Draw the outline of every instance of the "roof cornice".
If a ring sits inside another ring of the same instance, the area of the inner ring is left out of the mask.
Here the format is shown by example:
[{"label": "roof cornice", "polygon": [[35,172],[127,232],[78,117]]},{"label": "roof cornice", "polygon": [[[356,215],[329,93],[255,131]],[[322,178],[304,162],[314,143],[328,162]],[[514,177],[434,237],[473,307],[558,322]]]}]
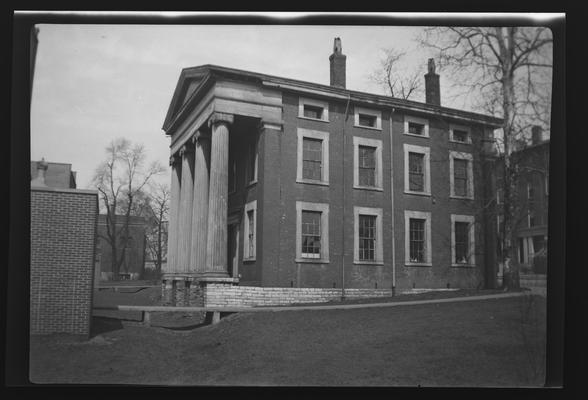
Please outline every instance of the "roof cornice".
[{"label": "roof cornice", "polygon": [[[184,110],[200,95],[205,87],[211,83],[211,77],[227,77],[238,80],[253,80],[265,86],[277,88],[281,90],[310,93],[320,96],[370,104],[380,107],[390,107],[427,114],[433,114],[482,124],[496,128],[502,127],[503,119],[492,116],[419,102],[341,88],[310,82],[219,66],[208,64],[183,69],[162,129],[167,131],[180,120]],[[204,76],[203,80],[185,104],[175,113],[173,111],[177,106],[183,86],[190,76]]]}]

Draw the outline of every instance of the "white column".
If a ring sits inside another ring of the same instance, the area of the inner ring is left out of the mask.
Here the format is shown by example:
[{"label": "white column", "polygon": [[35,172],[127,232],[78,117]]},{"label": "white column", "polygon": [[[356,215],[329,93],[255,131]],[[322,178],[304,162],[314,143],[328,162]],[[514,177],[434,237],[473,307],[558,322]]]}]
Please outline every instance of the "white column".
[{"label": "white column", "polygon": [[163,272],[166,273],[174,273],[178,272],[177,267],[177,250],[178,230],[179,228],[178,221],[180,198],[180,184],[181,176],[180,157],[173,155],[170,158],[170,166],[172,167],[171,180],[171,192],[168,231],[168,243],[167,262]]},{"label": "white column", "polygon": [[195,143],[194,164],[194,180],[193,203],[192,228],[192,238],[191,251],[190,272],[201,273],[206,270],[207,239],[208,223],[209,182],[210,141],[210,138],[204,136],[200,133]]},{"label": "white column", "polygon": [[216,277],[228,277],[227,258],[227,217],[228,195],[228,170],[229,136],[229,126],[233,121],[233,116],[229,114],[215,113],[210,118],[209,123],[212,127],[211,144],[210,169],[209,199],[207,244],[206,275]]},{"label": "white column", "polygon": [[193,197],[193,177],[194,159],[193,148],[191,144],[185,144],[180,151],[182,158],[181,193],[180,198],[180,212],[178,216],[179,220],[178,255],[178,271],[184,273],[189,272],[191,243],[192,219]]}]

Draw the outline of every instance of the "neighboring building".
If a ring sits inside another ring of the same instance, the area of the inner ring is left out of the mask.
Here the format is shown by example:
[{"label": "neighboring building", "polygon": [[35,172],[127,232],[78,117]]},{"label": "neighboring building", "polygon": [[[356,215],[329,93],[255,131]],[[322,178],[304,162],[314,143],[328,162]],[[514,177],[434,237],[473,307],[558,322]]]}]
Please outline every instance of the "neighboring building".
[{"label": "neighboring building", "polygon": [[[523,273],[534,273],[545,274],[547,258],[548,222],[549,174],[549,162],[550,142],[548,138],[544,140],[541,127],[535,125],[532,129],[532,137],[530,143],[524,143],[512,154],[513,162],[519,167],[517,202],[520,206],[520,210],[516,214],[517,226],[515,234],[517,242],[517,260]],[[501,237],[503,219],[500,207],[503,201],[502,174],[502,159],[498,159],[496,171],[497,183],[497,224],[498,236]],[[499,257],[501,249],[499,245],[498,250]],[[502,273],[499,269],[499,279]]]},{"label": "neighboring building", "polygon": [[[142,278],[145,268],[146,222],[143,217],[129,216],[129,234],[124,251],[124,257],[120,269],[118,279],[125,279],[136,280]],[[96,262],[99,267],[101,280],[114,280],[112,266],[112,249],[109,243],[105,238],[107,235],[106,215],[100,214],[98,218],[98,236],[97,255]],[[123,235],[124,216],[117,215],[116,230],[119,235]],[[123,249],[119,247],[117,250],[119,258],[121,256]]]},{"label": "neighboring building", "polygon": [[330,59],[331,82],[330,86],[211,65],[183,68],[162,129],[171,137],[172,176],[168,260],[163,276],[169,289],[181,281],[188,288],[193,280],[202,285],[230,285],[296,288],[414,288],[478,287],[485,285],[495,266],[494,244],[486,241],[484,204],[490,194],[485,181],[493,161],[494,131],[503,121],[490,116],[441,107],[439,79],[432,58],[426,76],[426,104],[345,89],[346,61],[338,38]]},{"label": "neighboring building", "polygon": [[[44,171],[43,181],[46,186],[55,188],[76,189],[76,171],[71,171],[71,164],[62,163],[46,162],[47,167]],[[30,176],[31,180],[40,185],[41,179],[38,175],[38,164],[45,161],[31,161],[30,168]]]},{"label": "neighboring building", "polygon": [[[38,162],[30,162],[36,169],[31,175],[31,228],[30,311],[30,334],[69,333],[88,337],[90,332],[91,312],[92,304],[93,266],[98,208],[98,195],[96,191],[75,189],[75,179],[66,185],[67,180],[56,179],[52,174],[52,166],[61,172],[61,167],[70,164],[48,163],[43,160]],[[67,175],[60,172],[55,175],[60,177]]]}]

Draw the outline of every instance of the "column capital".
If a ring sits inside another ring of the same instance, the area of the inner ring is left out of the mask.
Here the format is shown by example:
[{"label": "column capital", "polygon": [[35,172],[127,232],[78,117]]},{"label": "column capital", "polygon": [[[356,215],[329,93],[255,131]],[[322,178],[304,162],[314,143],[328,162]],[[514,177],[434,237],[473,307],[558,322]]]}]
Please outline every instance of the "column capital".
[{"label": "column capital", "polygon": [[234,120],[234,115],[232,114],[223,113],[217,112],[213,112],[208,121],[208,125],[209,127],[220,123],[233,124]]},{"label": "column capital", "polygon": [[181,157],[179,153],[178,153],[171,155],[169,159],[169,165],[172,166],[177,164],[180,163],[181,159]]},{"label": "column capital", "polygon": [[270,129],[280,131],[282,131],[283,124],[281,123],[273,122],[262,120],[260,120],[258,124],[258,131],[262,131],[266,129]]},{"label": "column capital", "polygon": [[179,151],[179,155],[182,156],[183,156],[186,154],[192,153],[194,152],[194,148],[193,145],[190,145],[186,143],[187,144],[182,145],[182,146]]},{"label": "column capital", "polygon": [[208,132],[203,130],[199,130],[191,137],[190,141],[195,145],[199,145],[198,141],[199,142],[206,140],[210,140],[210,132]]}]

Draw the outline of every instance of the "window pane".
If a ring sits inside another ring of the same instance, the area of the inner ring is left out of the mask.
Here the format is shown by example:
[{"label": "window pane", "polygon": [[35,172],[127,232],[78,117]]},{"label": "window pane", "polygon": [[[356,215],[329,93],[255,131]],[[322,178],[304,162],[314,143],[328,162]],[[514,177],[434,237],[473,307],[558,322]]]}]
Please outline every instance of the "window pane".
[{"label": "window pane", "polygon": [[359,252],[359,260],[374,261],[376,260],[375,256],[376,234],[376,216],[370,215],[359,215]]},{"label": "window pane", "polygon": [[302,256],[310,258],[320,258],[320,249],[321,227],[321,212],[309,211],[302,211],[301,219],[302,227]]},{"label": "window pane", "polygon": [[409,219],[409,253],[410,251],[409,257],[411,262],[425,262],[424,252],[425,248],[425,219]]},{"label": "window pane", "polygon": [[467,172],[468,160],[458,159],[453,159],[454,167],[454,189],[455,195],[464,197],[468,195],[467,190]]},{"label": "window pane", "polygon": [[359,161],[358,171],[359,185],[364,186],[376,186],[376,161],[375,157],[376,149],[375,147],[363,146],[359,146],[358,151],[358,163]]},{"label": "window pane", "polygon": [[424,125],[422,124],[417,123],[413,122],[409,122],[408,125],[408,129],[409,133],[417,135],[423,135],[424,133]]},{"label": "window pane", "polygon": [[414,191],[424,191],[424,154],[419,153],[415,153],[409,152],[409,190]]},{"label": "window pane", "polygon": [[466,222],[455,222],[455,258],[455,263],[468,263],[469,255],[469,224]]},{"label": "window pane", "polygon": [[467,131],[455,129],[453,131],[453,140],[456,141],[463,142],[467,142],[467,139],[468,135]]},{"label": "window pane", "polygon": [[323,109],[322,107],[314,106],[305,104],[303,107],[303,113],[304,117],[318,119],[322,119]]},{"label": "window pane", "polygon": [[377,117],[375,116],[359,113],[359,125],[371,127],[376,127],[376,125]]},{"label": "window pane", "polygon": [[322,180],[322,140],[319,139],[303,138],[303,178],[305,179]]},{"label": "window pane", "polygon": [[248,249],[249,253],[248,254],[250,258],[254,255],[255,243],[254,237],[255,237],[254,213],[254,210],[251,210],[247,212],[248,222]]}]

